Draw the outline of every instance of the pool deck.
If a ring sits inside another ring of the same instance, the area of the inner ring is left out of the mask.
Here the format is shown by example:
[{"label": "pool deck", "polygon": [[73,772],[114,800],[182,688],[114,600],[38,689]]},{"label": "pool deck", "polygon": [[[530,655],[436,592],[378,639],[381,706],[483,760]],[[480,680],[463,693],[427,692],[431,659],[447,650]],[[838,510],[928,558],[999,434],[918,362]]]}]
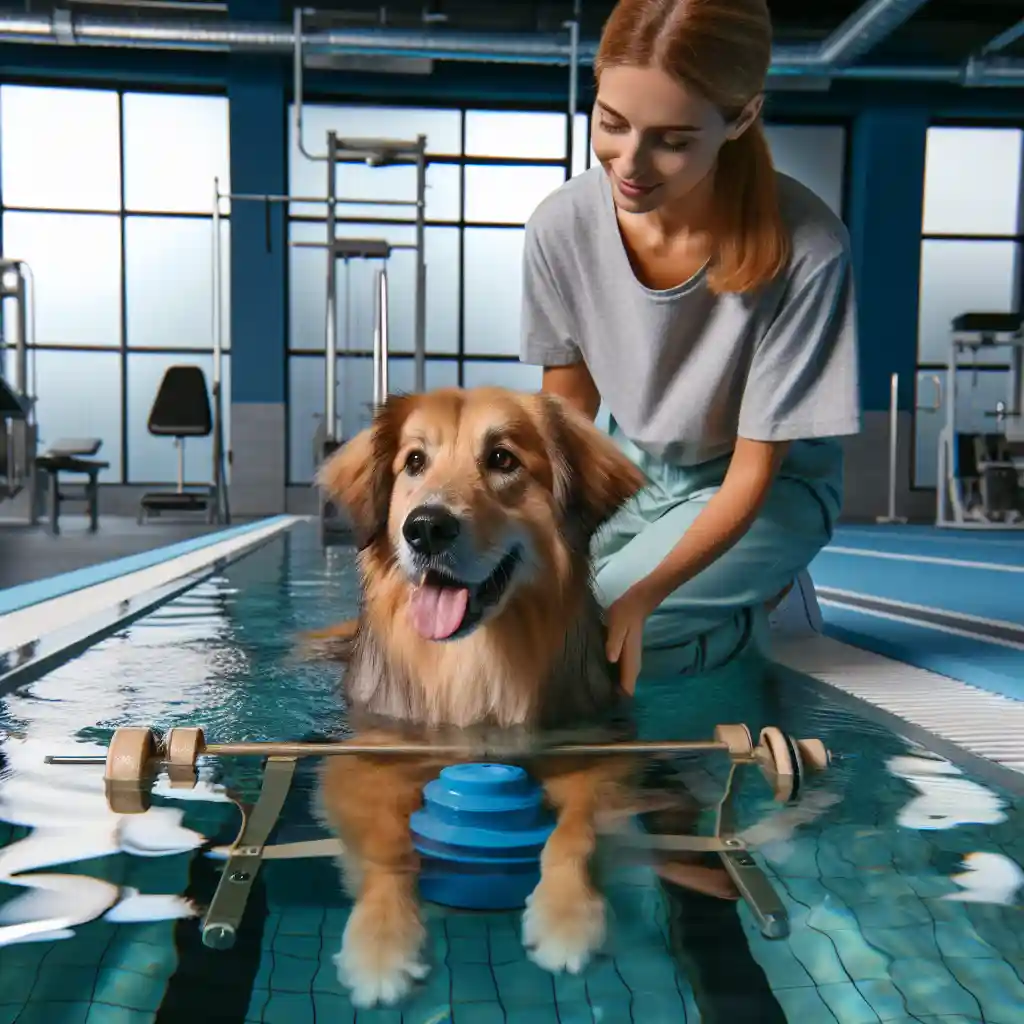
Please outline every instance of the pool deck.
[{"label": "pool deck", "polygon": [[43,524],[33,527],[14,521],[0,521],[0,590],[99,564],[213,532],[220,528],[202,523],[190,524],[152,523],[139,525],[134,518],[103,516],[97,534],[87,532],[87,519],[83,516],[66,515],[61,518],[62,534],[54,537]]}]

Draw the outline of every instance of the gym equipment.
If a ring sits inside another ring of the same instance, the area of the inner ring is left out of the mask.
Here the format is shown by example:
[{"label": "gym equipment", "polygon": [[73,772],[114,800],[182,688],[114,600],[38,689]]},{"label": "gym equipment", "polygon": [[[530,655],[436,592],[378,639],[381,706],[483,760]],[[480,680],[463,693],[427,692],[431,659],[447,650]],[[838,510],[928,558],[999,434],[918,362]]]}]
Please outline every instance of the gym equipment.
[{"label": "gym equipment", "polygon": [[[104,765],[107,796],[111,810],[121,814],[144,813],[150,806],[150,787],[158,772],[165,770],[172,787],[193,788],[198,780],[197,763],[200,757],[266,757],[261,793],[253,806],[235,800],[243,819],[234,843],[223,851],[227,858],[224,871],[203,923],[203,943],[212,948],[232,947],[251,887],[263,860],[337,856],[341,850],[336,839],[269,845],[268,840],[285,803],[299,758],[363,754],[465,760],[470,749],[465,746],[423,744],[307,743],[207,743],[202,728],[172,728],[161,738],[150,728],[126,727],[116,729],[105,756],[48,756],[47,764]],[[808,770],[826,770],[832,758],[820,739],[792,739],[773,726],[762,730],[756,746],[746,725],[719,725],[711,741],[588,743],[534,746],[517,755],[504,748],[494,757],[525,761],[542,756],[656,756],[718,752],[728,754],[732,766],[717,810],[714,836],[615,835],[615,839],[651,850],[716,852],[767,938],[785,937],[789,930],[787,911],[738,832],[734,802],[741,770],[756,768],[772,786],[776,801],[787,802],[799,796]],[[433,892],[450,900],[452,880],[434,877]],[[428,793],[439,804],[452,776]],[[413,827],[419,831],[421,845],[429,831],[421,817]],[[488,760],[487,750],[473,749],[473,759]],[[472,900],[463,889],[462,903]]]},{"label": "gym equipment", "polygon": [[481,910],[512,910],[521,908],[540,879],[540,852],[554,828],[555,818],[544,805],[542,791],[521,767],[503,764],[471,764],[450,765],[424,788],[424,806],[412,814],[410,824],[415,847],[421,856],[419,891],[424,900],[455,908]]},{"label": "gym equipment", "polygon": [[[899,449],[899,373],[892,373],[890,381],[889,437],[889,451],[887,505],[886,515],[877,516],[875,520],[877,524],[900,525],[908,523],[907,517],[897,514],[898,455]],[[936,412],[941,408],[941,378],[933,374],[930,378],[935,389],[935,399],[932,405],[915,404],[915,411]]]},{"label": "gym equipment", "polygon": [[[41,492],[45,478],[49,479],[49,522],[51,533],[58,534],[61,502],[83,499],[87,504],[91,533],[98,528],[98,474],[110,464],[95,458],[103,443],[99,438],[60,439],[38,455],[38,426],[35,416],[35,397],[29,394],[28,355],[34,348],[34,338],[30,337],[28,310],[32,300],[28,284],[32,279],[31,270],[24,261],[0,258],[0,299],[5,300],[3,348],[10,345],[9,337],[12,333],[15,362],[13,384],[3,378],[3,364],[0,360],[0,499],[13,498],[24,490],[28,496],[28,520],[33,527],[38,522]],[[60,473],[86,476],[81,493],[61,491]],[[31,321],[34,331],[34,314]]]},{"label": "gym equipment", "polygon": [[0,258],[0,298],[2,302],[4,335],[0,352],[13,346],[14,365],[12,378],[5,377],[4,360],[0,359],[0,500],[14,498],[24,491],[29,495],[29,519],[32,526],[36,524],[38,509],[36,471],[36,452],[38,441],[38,428],[35,416],[35,400],[29,393],[28,358],[34,343],[29,334],[29,319],[28,314],[30,269],[23,261]]},{"label": "gym equipment", "polygon": [[[946,397],[946,421],[939,437],[936,522],[937,527],[988,530],[1024,530],[1024,366],[1024,317],[1019,313],[975,313],[963,313],[953,320]],[[995,420],[996,430],[969,434],[957,429],[957,372],[961,353],[1006,348],[1010,354],[1007,399],[985,414]]]},{"label": "gym equipment", "polygon": [[163,377],[148,418],[147,426],[151,435],[173,438],[178,451],[177,487],[175,491],[147,492],[140,500],[138,519],[140,525],[151,516],[158,516],[165,512],[192,513],[204,512],[209,523],[222,521],[223,482],[215,474],[212,483],[201,489],[186,489],[184,478],[185,438],[210,436],[214,429],[214,417],[207,389],[206,377],[201,368],[193,365],[169,366]]},{"label": "gym equipment", "polygon": [[[414,322],[414,389],[419,391],[425,388],[425,267],[424,252],[426,170],[426,137],[421,135],[414,142],[382,139],[342,139],[333,132],[327,132],[327,241],[327,268],[325,413],[315,440],[315,461],[318,465],[344,443],[339,418],[338,401],[337,272],[339,259],[347,267],[351,259],[375,259],[385,264],[376,273],[374,335],[372,352],[374,385],[372,400],[374,409],[387,398],[388,330],[388,300],[386,263],[395,249],[410,248],[416,252],[416,272]],[[337,204],[344,201],[336,195],[336,169],[340,164],[359,160],[373,167],[413,164],[417,169],[416,200],[392,200],[386,205],[416,206],[415,243],[403,245],[370,239],[337,238]],[[328,544],[333,537],[348,539],[349,525],[326,495],[321,495],[320,514],[321,543]]]},{"label": "gym equipment", "polygon": [[[275,203],[304,203],[326,205],[326,238],[323,242],[290,240],[291,247],[324,249],[326,253],[325,390],[325,411],[314,436],[314,462],[317,466],[343,443],[339,420],[338,395],[338,263],[347,268],[352,260],[375,260],[385,264],[395,250],[413,250],[416,262],[414,294],[414,390],[425,389],[426,272],[425,253],[426,135],[413,141],[343,138],[333,131],[327,133],[327,153],[320,155],[309,154],[302,146],[299,114],[299,150],[309,158],[327,162],[327,198],[253,193],[220,193],[218,180],[214,180],[214,310],[220,311],[220,252],[219,211],[221,201]],[[337,196],[337,166],[357,161],[372,167],[414,165],[418,174],[415,199],[375,199]],[[338,206],[357,205],[415,208],[415,242],[393,243],[379,239],[355,239],[337,237]],[[388,392],[388,281],[386,265],[375,274],[375,321],[373,345],[374,405],[381,404]],[[327,499],[322,498],[319,514],[321,540],[326,546],[335,538],[346,541],[350,535],[349,525]],[[301,110],[301,82],[295,105]],[[215,325],[221,319],[215,312]],[[355,354],[361,350],[345,348]]]},{"label": "gym equipment", "polygon": [[[59,521],[62,502],[76,500],[86,502],[89,519],[89,533],[98,530],[98,477],[100,472],[109,467],[109,463],[95,458],[101,447],[99,439],[60,439],[36,459],[37,468],[45,471],[49,478],[49,527],[53,536],[60,533]],[[80,492],[68,492],[61,489],[60,478],[61,473],[86,477],[86,481]]]}]

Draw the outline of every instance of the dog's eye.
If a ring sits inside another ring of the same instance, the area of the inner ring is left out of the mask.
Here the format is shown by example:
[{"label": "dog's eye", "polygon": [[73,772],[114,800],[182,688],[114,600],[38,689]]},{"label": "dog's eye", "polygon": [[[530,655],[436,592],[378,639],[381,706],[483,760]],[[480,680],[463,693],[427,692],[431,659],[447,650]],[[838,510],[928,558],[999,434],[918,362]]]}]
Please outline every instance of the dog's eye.
[{"label": "dog's eye", "polygon": [[520,465],[519,461],[508,449],[500,447],[496,447],[489,452],[487,459],[487,467],[489,471],[493,471],[501,473],[510,473],[516,470]]},{"label": "dog's eye", "polygon": [[411,476],[415,476],[422,472],[426,464],[426,456],[422,451],[414,450],[407,455],[404,466],[405,472]]}]

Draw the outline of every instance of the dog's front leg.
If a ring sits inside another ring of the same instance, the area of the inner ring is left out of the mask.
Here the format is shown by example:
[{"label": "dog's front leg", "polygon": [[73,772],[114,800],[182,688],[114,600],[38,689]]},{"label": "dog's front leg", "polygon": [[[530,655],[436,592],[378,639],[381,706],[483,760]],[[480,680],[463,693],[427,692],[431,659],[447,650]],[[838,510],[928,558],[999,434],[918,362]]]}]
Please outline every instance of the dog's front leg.
[{"label": "dog's front leg", "polygon": [[358,1007],[395,1004],[408,993],[414,982],[425,977],[430,969],[422,957],[425,933],[416,896],[418,862],[410,831],[410,815],[421,804],[424,774],[411,765],[385,764],[356,756],[341,756],[325,759],[322,798],[323,808],[344,846],[343,860],[346,880],[355,900],[335,962],[340,982],[350,989],[352,1003]]},{"label": "dog's front leg", "polygon": [[533,962],[550,971],[580,972],[603,942],[605,935],[605,902],[592,883],[589,866],[596,847],[595,820],[603,797],[611,783],[608,763],[597,767],[544,765],[539,771],[548,800],[558,813],[556,825],[541,854],[541,880],[529,898],[523,920],[523,941]]}]

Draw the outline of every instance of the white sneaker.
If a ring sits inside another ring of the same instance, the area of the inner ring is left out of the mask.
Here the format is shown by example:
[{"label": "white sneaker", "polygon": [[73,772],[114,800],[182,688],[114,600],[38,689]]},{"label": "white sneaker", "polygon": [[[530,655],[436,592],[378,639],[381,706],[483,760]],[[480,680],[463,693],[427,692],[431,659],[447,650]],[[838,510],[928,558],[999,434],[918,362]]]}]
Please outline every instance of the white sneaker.
[{"label": "white sneaker", "polygon": [[793,585],[779,604],[768,615],[768,627],[773,633],[796,636],[822,632],[823,622],[813,583],[808,573],[804,570],[799,572]]}]

